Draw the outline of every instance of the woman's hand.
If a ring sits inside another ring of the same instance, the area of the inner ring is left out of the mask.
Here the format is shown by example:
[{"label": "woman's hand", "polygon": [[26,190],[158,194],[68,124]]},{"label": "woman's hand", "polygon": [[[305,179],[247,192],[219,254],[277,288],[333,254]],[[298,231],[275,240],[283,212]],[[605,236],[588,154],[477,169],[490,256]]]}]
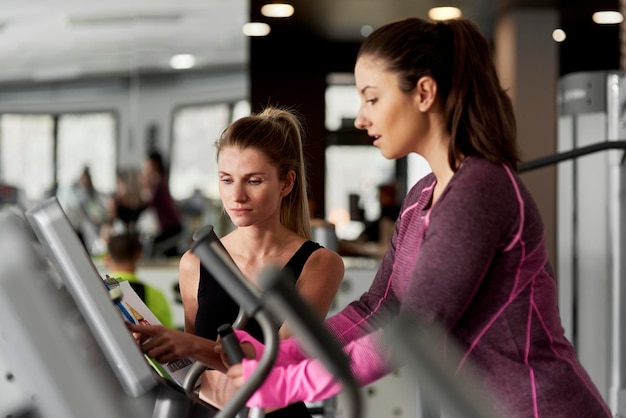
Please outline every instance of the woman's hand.
[{"label": "woman's hand", "polygon": [[223,364],[219,355],[216,354],[215,349],[216,342],[212,340],[189,333],[168,328],[161,325],[134,325],[127,323],[128,329],[132,332],[139,344],[141,351],[161,363],[166,363],[183,358],[187,358],[204,363],[209,368],[225,372],[227,368]]},{"label": "woman's hand", "polygon": [[134,325],[127,322],[127,327],[133,334],[139,345],[142,352],[161,363],[165,363],[187,357],[191,357],[193,353],[192,349],[195,345],[194,340],[199,337],[159,325]]},{"label": "woman's hand", "polygon": [[232,385],[237,389],[241,388],[244,384],[243,371],[243,367],[240,363],[229,367],[226,374],[229,378]]},{"label": "woman's hand", "polygon": [[[224,351],[223,346],[219,337],[218,337],[217,341],[214,347],[214,351],[219,355],[226,369],[232,366],[232,364],[229,359],[227,355]],[[248,342],[245,342],[240,344],[243,354],[244,358],[252,358],[252,359],[256,358],[256,352],[253,345]]]}]

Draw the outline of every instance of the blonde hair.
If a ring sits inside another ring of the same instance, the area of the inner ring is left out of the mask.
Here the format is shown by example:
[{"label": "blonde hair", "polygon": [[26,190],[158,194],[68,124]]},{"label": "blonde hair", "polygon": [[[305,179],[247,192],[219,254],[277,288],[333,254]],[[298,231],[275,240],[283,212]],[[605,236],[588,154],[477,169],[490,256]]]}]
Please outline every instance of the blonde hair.
[{"label": "blonde hair", "polygon": [[279,179],[284,180],[290,171],[294,171],[296,177],[291,192],[282,199],[280,213],[280,219],[281,223],[301,236],[307,239],[311,239],[310,216],[308,202],[307,184],[303,148],[303,126],[298,115],[293,110],[275,107],[267,107],[259,113],[240,118],[227,127],[216,142],[217,154],[218,159],[222,149],[229,147],[236,147],[241,149],[252,148],[264,154],[270,163],[277,168]]}]

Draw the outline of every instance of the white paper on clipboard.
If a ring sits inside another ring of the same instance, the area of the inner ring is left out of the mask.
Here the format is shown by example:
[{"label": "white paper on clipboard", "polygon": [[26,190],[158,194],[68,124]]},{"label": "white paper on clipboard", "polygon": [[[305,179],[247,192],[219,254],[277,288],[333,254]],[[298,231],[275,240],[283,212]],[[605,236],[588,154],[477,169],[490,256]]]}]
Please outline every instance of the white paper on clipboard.
[{"label": "white paper on clipboard", "polygon": [[[139,324],[154,325],[163,325],[147,306],[134,290],[129,281],[120,281],[119,285],[122,295],[121,304],[135,319],[135,323]],[[183,387],[186,376],[193,363],[193,360],[187,358],[165,363],[160,363],[153,359],[150,359],[150,362],[158,373],[163,377],[169,378],[175,382],[181,387]]]}]

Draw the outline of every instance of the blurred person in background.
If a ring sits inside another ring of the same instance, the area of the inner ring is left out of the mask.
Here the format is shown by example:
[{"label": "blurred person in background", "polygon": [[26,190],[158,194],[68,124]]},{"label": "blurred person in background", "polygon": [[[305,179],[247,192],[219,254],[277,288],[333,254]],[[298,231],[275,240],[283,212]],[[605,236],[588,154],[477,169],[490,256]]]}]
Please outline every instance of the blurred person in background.
[{"label": "blurred person in background", "polygon": [[171,196],[168,184],[166,168],[161,154],[157,151],[151,151],[143,163],[141,174],[141,193],[142,199],[146,204],[148,209],[152,210],[158,222],[158,230],[151,242],[150,257],[161,255],[168,257],[178,257],[183,253],[179,249],[179,239],[183,230],[182,219],[178,205]]},{"label": "blurred person in background", "polygon": [[127,169],[125,170],[118,170],[116,174],[116,190],[109,198],[107,202],[107,208],[110,222],[109,226],[113,232],[118,231],[133,231],[138,232],[137,225],[140,216],[147,206],[141,197],[139,181],[139,170]]},{"label": "blurred person in background", "polygon": [[68,187],[64,189],[60,189],[57,195],[58,200],[83,244],[91,255],[96,255],[101,254],[104,250],[104,244],[100,238],[101,228],[109,222],[108,213],[106,207],[106,200],[104,196],[96,190],[93,183],[89,166],[84,166],[77,180]]}]

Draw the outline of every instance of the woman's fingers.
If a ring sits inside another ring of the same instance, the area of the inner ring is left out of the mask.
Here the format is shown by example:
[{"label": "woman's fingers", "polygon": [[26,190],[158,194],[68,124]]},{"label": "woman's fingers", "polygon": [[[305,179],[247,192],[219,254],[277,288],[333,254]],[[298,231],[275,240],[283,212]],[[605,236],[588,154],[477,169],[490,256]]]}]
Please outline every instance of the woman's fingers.
[{"label": "woman's fingers", "polygon": [[140,333],[143,335],[152,336],[158,334],[164,327],[160,325],[152,325],[132,324],[125,321],[126,326],[131,332]]},{"label": "woman's fingers", "polygon": [[236,388],[240,388],[243,384],[244,383],[243,378],[243,367],[241,364],[232,365],[229,369],[228,368],[227,375],[232,381],[232,382]]}]

